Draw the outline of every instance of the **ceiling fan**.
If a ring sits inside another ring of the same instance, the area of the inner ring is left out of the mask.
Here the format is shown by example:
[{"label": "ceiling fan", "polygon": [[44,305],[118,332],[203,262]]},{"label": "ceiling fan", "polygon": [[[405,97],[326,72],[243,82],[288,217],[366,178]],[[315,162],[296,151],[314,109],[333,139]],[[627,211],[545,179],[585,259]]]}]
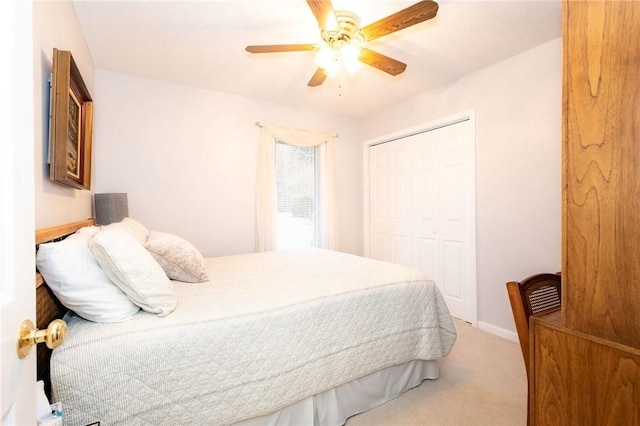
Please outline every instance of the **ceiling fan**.
[{"label": "ceiling fan", "polygon": [[331,0],[306,0],[319,25],[322,43],[314,44],[251,45],[246,47],[246,51],[253,53],[291,52],[300,51],[317,51],[316,58],[318,68],[308,83],[308,86],[317,86],[323,83],[327,76],[333,77],[337,76],[341,61],[351,73],[362,63],[369,65],[394,76],[402,73],[406,68],[406,64],[365,47],[368,42],[435,17],[438,10],[438,4],[430,0],[424,0],[366,26],[360,27],[359,17],[350,11],[334,11]]}]

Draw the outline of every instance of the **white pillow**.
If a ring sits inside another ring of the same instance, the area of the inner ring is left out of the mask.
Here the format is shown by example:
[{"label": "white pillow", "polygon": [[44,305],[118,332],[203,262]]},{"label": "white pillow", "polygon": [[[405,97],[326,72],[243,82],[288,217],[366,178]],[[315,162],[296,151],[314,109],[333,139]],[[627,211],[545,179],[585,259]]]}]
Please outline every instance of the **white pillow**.
[{"label": "white pillow", "polygon": [[[100,229],[100,227],[98,226],[93,225],[89,226],[83,227],[79,229],[72,235],[70,236],[77,235],[85,235],[89,237],[91,237],[95,235]],[[88,238],[85,239],[88,241]]]},{"label": "white pillow", "polygon": [[142,224],[136,220],[128,217],[125,217],[122,221],[103,226],[102,229],[120,230],[125,232],[136,238],[139,242],[144,243],[147,239],[149,234],[149,230]]},{"label": "white pillow", "polygon": [[202,254],[191,244],[187,241],[177,236],[167,233],[151,230],[148,239],[143,246],[149,251],[154,258],[160,265],[169,278],[185,282],[190,282],[194,283],[208,281],[206,268]]},{"label": "white pillow", "polygon": [[163,270],[141,243],[129,234],[121,230],[108,229],[105,227],[89,240],[89,246],[96,259],[109,278],[137,305],[147,312],[156,313],[160,316],[166,316],[175,309],[177,302],[176,294],[173,285]]},{"label": "white pillow", "polygon": [[36,257],[36,265],[49,287],[63,305],[85,319],[96,322],[119,322],[129,319],[140,309],[109,279],[95,259],[88,246],[88,241],[100,228],[95,226],[82,228],[62,241],[40,244]]}]

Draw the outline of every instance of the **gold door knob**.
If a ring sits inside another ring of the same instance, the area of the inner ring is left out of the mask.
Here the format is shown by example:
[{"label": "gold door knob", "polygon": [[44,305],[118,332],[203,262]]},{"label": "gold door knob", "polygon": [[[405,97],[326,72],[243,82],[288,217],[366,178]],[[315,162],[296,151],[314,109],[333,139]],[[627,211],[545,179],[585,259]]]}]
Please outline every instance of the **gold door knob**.
[{"label": "gold door knob", "polygon": [[28,319],[23,321],[20,327],[18,339],[17,350],[19,358],[24,358],[29,354],[31,347],[39,343],[46,343],[47,347],[52,349],[58,347],[65,339],[67,331],[67,325],[62,319],[56,319],[50,323],[46,330],[37,330],[32,322]]}]

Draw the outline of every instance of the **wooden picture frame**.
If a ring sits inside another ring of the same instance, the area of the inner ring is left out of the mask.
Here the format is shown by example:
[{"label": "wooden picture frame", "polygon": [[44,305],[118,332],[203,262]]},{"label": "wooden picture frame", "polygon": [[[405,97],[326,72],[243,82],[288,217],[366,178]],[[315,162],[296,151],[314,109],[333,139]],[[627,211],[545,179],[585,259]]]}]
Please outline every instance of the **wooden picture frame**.
[{"label": "wooden picture frame", "polygon": [[50,135],[49,146],[50,180],[65,185],[80,189],[90,189],[91,181],[92,120],[93,116],[93,102],[76,64],[70,52],[54,48],[51,87]]}]

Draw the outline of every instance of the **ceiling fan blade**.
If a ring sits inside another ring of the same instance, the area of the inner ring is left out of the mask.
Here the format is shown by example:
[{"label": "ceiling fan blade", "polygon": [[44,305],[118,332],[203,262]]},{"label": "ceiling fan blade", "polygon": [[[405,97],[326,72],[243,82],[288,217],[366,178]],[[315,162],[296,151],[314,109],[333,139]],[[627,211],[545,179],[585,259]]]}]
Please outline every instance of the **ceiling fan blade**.
[{"label": "ceiling fan blade", "polygon": [[405,70],[407,65],[404,63],[369,49],[363,48],[358,59],[363,63],[374,67],[394,76],[400,74]]},{"label": "ceiling fan blade", "polygon": [[320,29],[327,30],[333,30],[338,28],[338,24],[334,10],[332,4],[330,0],[306,0],[315,17],[318,22]]},{"label": "ceiling fan blade", "polygon": [[436,16],[438,9],[438,4],[430,0],[424,0],[380,20],[361,28],[362,34],[366,37],[367,41],[373,40],[432,18]]},{"label": "ceiling fan blade", "polygon": [[308,86],[309,86],[313,87],[321,85],[325,80],[326,79],[326,75],[323,69],[322,68],[318,68],[310,80],[309,79]]},{"label": "ceiling fan blade", "polygon": [[247,46],[245,50],[251,53],[264,53],[283,52],[306,51],[315,50],[316,46],[312,44],[282,44],[280,45],[257,45]]}]

